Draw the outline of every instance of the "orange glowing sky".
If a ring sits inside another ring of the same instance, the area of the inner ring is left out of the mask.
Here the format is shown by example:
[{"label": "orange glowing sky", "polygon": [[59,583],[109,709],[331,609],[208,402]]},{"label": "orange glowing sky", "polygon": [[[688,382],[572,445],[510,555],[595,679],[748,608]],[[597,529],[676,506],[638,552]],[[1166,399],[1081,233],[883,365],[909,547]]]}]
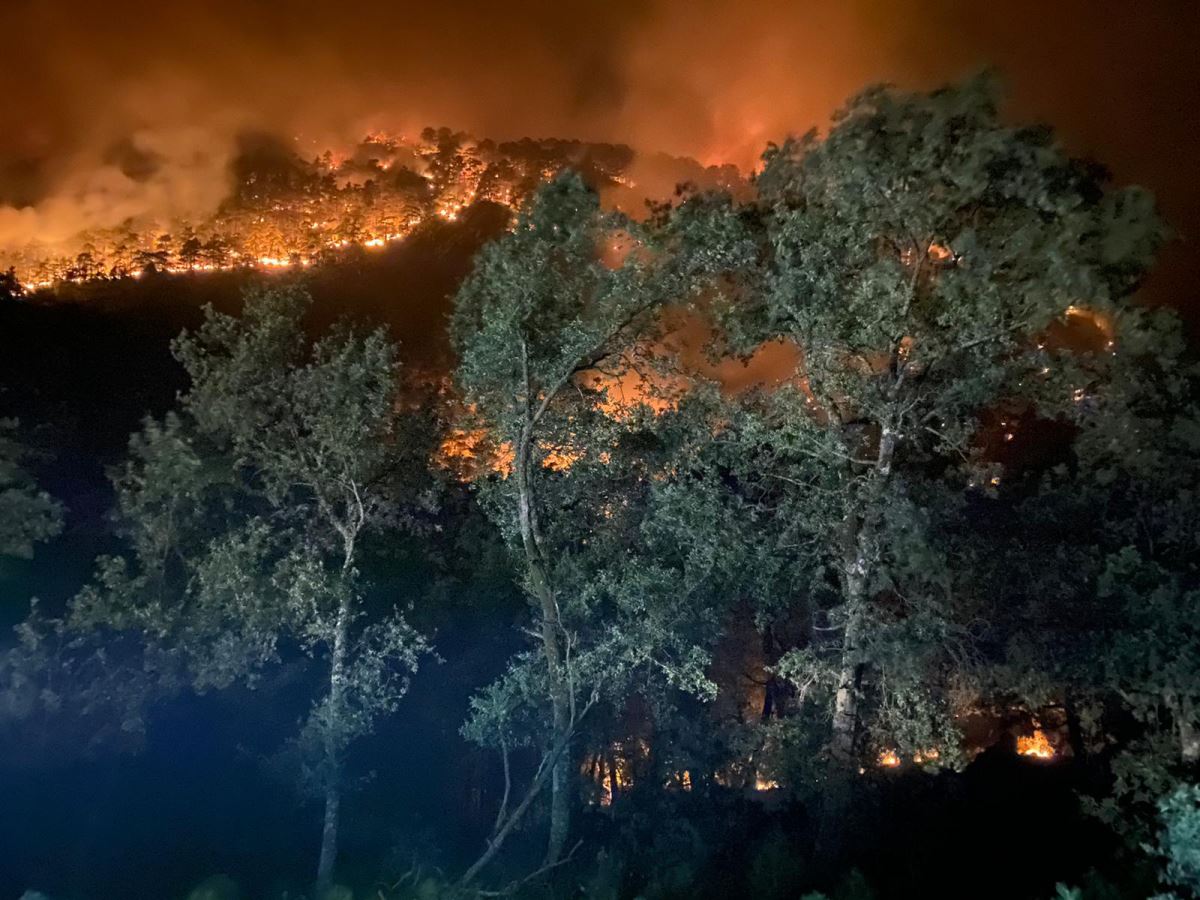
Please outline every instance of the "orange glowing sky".
[{"label": "orange glowing sky", "polygon": [[[92,182],[79,174],[103,165],[114,144],[136,133],[159,148],[172,173],[144,203],[212,205],[226,187],[217,177],[239,131],[252,128],[302,135],[315,146],[381,126],[399,130],[443,123],[500,138],[543,134],[629,142],[639,148],[751,165],[767,140],[822,124],[845,97],[872,81],[927,88],[992,63],[1008,78],[1013,115],[1053,122],[1073,151],[1110,163],[1119,180],[1142,182],[1159,194],[1165,213],[1184,237],[1200,232],[1200,185],[1195,125],[1200,79],[1194,57],[1200,30],[1193,0],[1065,0],[1057,3],[884,0],[732,2],[653,0],[462,2],[451,4],[302,0],[284,5],[256,0],[180,0],[170,3],[7,0],[0,9],[0,32],[7,37],[0,87],[7,119],[0,131],[0,209],[40,203],[58,194],[83,203]],[[1200,273],[1198,256],[1184,243],[1170,249],[1151,287],[1155,296],[1184,306]]]}]

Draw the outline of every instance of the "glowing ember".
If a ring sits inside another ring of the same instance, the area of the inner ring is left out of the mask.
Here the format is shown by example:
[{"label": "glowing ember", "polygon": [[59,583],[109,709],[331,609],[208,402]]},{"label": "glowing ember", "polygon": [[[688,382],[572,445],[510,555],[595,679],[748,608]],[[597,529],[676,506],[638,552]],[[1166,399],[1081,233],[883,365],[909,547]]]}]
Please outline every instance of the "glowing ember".
[{"label": "glowing ember", "polygon": [[1041,759],[1052,759],[1055,755],[1055,750],[1044,732],[1040,729],[1036,729],[1032,735],[1020,737],[1017,743],[1017,750],[1020,755],[1034,757]]},{"label": "glowing ember", "polygon": [[938,263],[943,263],[952,260],[954,256],[953,250],[943,245],[936,243],[931,243],[927,250],[928,259]]},{"label": "glowing ember", "polygon": [[670,775],[664,786],[669,789],[680,789],[684,791],[691,791],[693,786],[690,771],[686,769],[681,772],[675,772]]}]

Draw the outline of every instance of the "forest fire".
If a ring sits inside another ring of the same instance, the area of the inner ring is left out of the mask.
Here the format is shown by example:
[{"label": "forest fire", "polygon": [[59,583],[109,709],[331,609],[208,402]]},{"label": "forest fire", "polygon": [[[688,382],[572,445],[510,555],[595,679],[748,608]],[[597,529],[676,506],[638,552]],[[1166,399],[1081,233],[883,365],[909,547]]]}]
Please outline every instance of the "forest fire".
[{"label": "forest fire", "polygon": [[[30,897],[541,897],[839,898],[959,896],[967,884],[1004,897],[1178,894],[1200,813],[1200,573],[1194,565],[1200,374],[1188,332],[1139,293],[1170,230],[1125,159],[1105,170],[1049,125],[1021,123],[1037,100],[1037,71],[975,76],[941,87],[923,82],[996,22],[1072,44],[1053,15],[959,16],[920,67],[900,72],[828,2],[786,34],[790,10],[598,4],[598,10],[479,3],[442,22],[445,5],[278,11],[220,0],[210,48],[194,0],[130,11],[62,0],[11,33],[18,109],[0,133],[0,584],[17,601],[0,644],[0,770],[15,810],[0,819],[0,895]],[[804,69],[842,37],[854,44],[853,94]],[[909,46],[944,14],[886,9],[886,45]],[[1064,49],[1053,60],[1079,95],[1119,94]],[[479,132],[410,126],[432,111]],[[104,57],[117,47],[121,82],[105,85]],[[207,52],[189,73],[184,33]],[[199,752],[179,753],[180,736],[201,736]],[[1114,72],[1110,40],[1094,64]]]},{"label": "forest fire", "polygon": [[627,190],[632,181],[622,174],[632,161],[634,153],[626,146],[558,140],[523,140],[497,144],[448,129],[429,129],[416,139],[373,133],[345,154],[328,151],[310,160],[282,147],[251,148],[234,162],[231,194],[213,213],[197,218],[131,218],[111,227],[90,227],[64,242],[44,243],[31,233],[25,245],[0,247],[0,268],[14,267],[24,291],[52,289],[56,284],[137,278],[146,273],[187,274],[254,269],[266,272],[305,268],[359,249],[378,250],[405,239],[428,222],[459,223],[474,204],[491,203],[515,210],[539,185],[569,167],[580,170],[599,190]]}]

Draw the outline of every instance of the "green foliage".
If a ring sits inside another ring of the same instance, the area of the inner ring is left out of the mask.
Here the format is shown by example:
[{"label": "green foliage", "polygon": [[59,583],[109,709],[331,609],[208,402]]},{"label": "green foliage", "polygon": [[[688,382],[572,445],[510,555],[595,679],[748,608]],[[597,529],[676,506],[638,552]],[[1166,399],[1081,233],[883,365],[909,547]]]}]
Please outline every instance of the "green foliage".
[{"label": "green foliage", "polygon": [[[672,520],[692,501],[669,474],[692,435],[673,416],[665,423],[634,402],[616,417],[604,414],[602,375],[632,366],[650,374],[649,343],[658,335],[661,309],[685,281],[654,248],[655,235],[622,218],[601,213],[597,198],[572,174],[546,186],[522,214],[513,233],[488,246],[457,296],[451,331],[459,354],[458,382],[492,441],[512,447],[514,469],[479,479],[475,484],[485,508],[513,549],[521,581],[543,620],[550,609],[571,670],[572,689],[585,697],[594,689],[619,706],[638,672],[651,672],[686,690],[710,692],[693,617],[704,606],[689,602],[705,550],[681,554],[674,544],[683,523]],[[550,718],[542,700],[555,690],[542,650],[516,657],[506,677],[476,697],[467,735],[515,743]],[[604,256],[618,240],[631,247],[617,264]]]},{"label": "green foliage", "polygon": [[[144,643],[145,658],[170,657],[200,691],[244,681],[252,686],[265,667],[279,660],[284,646],[294,646],[326,664],[326,689],[316,698],[292,748],[304,786],[325,799],[335,829],[345,749],[396,708],[428,647],[396,607],[367,619],[365,586],[357,567],[364,539],[386,527],[415,527],[428,444],[411,441],[397,414],[395,349],[381,329],[362,335],[343,325],[311,341],[302,324],[309,298],[297,287],[250,290],[240,319],[208,309],[202,327],[175,340],[173,352],[190,377],[190,388],[162,423],[151,421],[131,440],[129,460],[115,478],[120,520],[130,548],[129,556],[100,558],[95,581],[72,601],[65,627],[75,634],[136,634]],[[327,837],[321,865],[332,863],[332,837]]]},{"label": "green foliage", "polygon": [[795,840],[778,831],[774,831],[761,841],[751,860],[749,875],[749,896],[766,900],[773,898],[796,897],[805,877],[805,865],[798,851]]},{"label": "green foliage", "polygon": [[1099,796],[1084,796],[1084,806],[1126,837],[1131,848],[1150,839],[1157,802],[1200,755],[1200,645],[1196,629],[1200,584],[1195,564],[1200,521],[1194,494],[1200,477],[1196,369],[1184,351],[1178,322],[1167,314],[1128,309],[1116,316],[1112,351],[1083,361],[1093,370],[1087,401],[1072,415],[1076,429],[1070,465],[1057,466],[1034,481],[1018,515],[1036,527],[1011,536],[999,555],[1009,569],[1027,573],[1036,587],[994,598],[999,633],[1007,632],[1009,661],[1004,671],[1024,674],[1006,679],[1032,704],[1069,700],[1078,712],[1080,736],[1087,752],[1107,754],[1113,785]]},{"label": "green foliage", "polygon": [[796,346],[803,359],[793,384],[748,397],[724,434],[742,461],[731,466],[740,503],[762,513],[741,519],[746,545],[767,543],[789,569],[790,590],[757,594],[763,612],[806,606],[811,630],[778,666],[802,698],[828,709],[834,752],[849,755],[849,742],[915,751],[935,745],[952,763],[956,739],[952,706],[977,677],[974,646],[983,607],[969,580],[987,546],[973,540],[964,512],[972,496],[993,494],[998,469],[983,455],[989,413],[1005,405],[1034,406],[1051,416],[1068,409],[1081,364],[1068,353],[1047,351],[1043,335],[1076,304],[1114,315],[1162,236],[1150,202],[1135,191],[1107,191],[1095,170],[1066,157],[1045,130],[1007,126],[999,120],[994,84],[983,79],[925,95],[873,87],[842,109],[827,137],[808,136],[768,150],[755,201],[743,207],[704,196],[684,205],[675,218],[683,246],[727,268],[707,306],[732,347],[748,352],[767,340]]},{"label": "green foliage", "polygon": [[1165,863],[1164,880],[1170,886],[1184,890],[1188,896],[1200,896],[1200,787],[1193,785],[1182,785],[1159,802],[1159,814],[1162,825],[1156,851]]},{"label": "green foliage", "polygon": [[856,868],[850,870],[842,879],[834,893],[833,900],[875,900],[876,895],[870,884],[861,871]]},{"label": "green foliage", "polygon": [[35,544],[52,538],[61,532],[63,508],[44,491],[40,490],[23,464],[30,453],[16,438],[17,422],[10,419],[0,419],[0,556],[31,557]]}]

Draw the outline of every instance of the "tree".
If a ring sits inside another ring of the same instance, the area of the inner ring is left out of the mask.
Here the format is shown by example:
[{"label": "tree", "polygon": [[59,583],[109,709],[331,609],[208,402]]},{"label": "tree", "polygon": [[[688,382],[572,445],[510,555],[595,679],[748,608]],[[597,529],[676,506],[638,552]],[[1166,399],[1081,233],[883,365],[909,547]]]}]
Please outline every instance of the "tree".
[{"label": "tree", "polygon": [[366,536],[384,526],[410,524],[411,457],[426,447],[409,445],[397,416],[394,348],[380,329],[361,336],[343,325],[313,342],[306,337],[301,320],[309,299],[298,287],[250,290],[240,320],[208,309],[202,327],[177,339],[172,349],[192,381],[175,412],[160,423],[151,421],[131,443],[131,459],[117,479],[119,509],[133,550],[132,559],[102,558],[96,583],[75,600],[69,619],[72,628],[136,629],[167,654],[183,660],[197,689],[218,688],[253,675],[279,657],[281,641],[291,640],[325,663],[325,684],[297,738],[306,780],[325,804],[317,882],[328,885],[335,864],[345,749],[397,706],[427,645],[396,609],[365,623],[364,584],[358,569]]},{"label": "tree", "polygon": [[6,556],[27,558],[31,556],[35,544],[53,538],[62,529],[62,507],[48,494],[39,488],[23,464],[30,453],[16,438],[17,422],[11,419],[0,419],[0,557]]},{"label": "tree", "polygon": [[1157,802],[1200,761],[1200,584],[1195,563],[1200,517],[1195,498],[1200,476],[1200,414],[1197,369],[1173,314],[1134,308],[1114,311],[1093,351],[1073,351],[1082,390],[1065,415],[1073,430],[1069,455],[1047,471],[1026,474],[1020,489],[1025,496],[1014,511],[1027,526],[997,542],[997,561],[1011,572],[1021,572],[1033,587],[1022,593],[996,592],[996,631],[1006,647],[1001,673],[1029,705],[1063,704],[1067,712],[1075,756],[1101,763],[1110,778],[1103,788],[1090,790],[1084,805],[1137,846],[1149,838]]},{"label": "tree", "polygon": [[190,270],[195,268],[204,255],[205,249],[204,244],[191,228],[185,228],[181,237],[178,257],[181,264]]},{"label": "tree", "polygon": [[698,251],[725,260],[730,272],[712,309],[734,348],[745,351],[775,339],[797,347],[801,361],[791,386],[754,399],[754,418],[761,424],[743,433],[762,503],[781,510],[786,552],[810,583],[812,637],[784,660],[783,668],[810,700],[824,705],[829,763],[821,818],[824,849],[836,854],[856,770],[867,754],[872,728],[881,724],[905,742],[947,737],[946,698],[937,693],[971,645],[965,625],[975,617],[962,579],[971,558],[955,527],[965,499],[995,491],[1003,476],[985,455],[989,413],[1006,404],[1070,407],[1076,370],[1066,352],[1052,361],[1041,336],[1077,306],[1102,316],[1121,307],[1160,237],[1149,198],[1135,190],[1105,190],[1100,171],[1065,157],[1045,129],[1006,126],[999,120],[995,85],[985,78],[925,95],[873,87],[849,102],[823,140],[812,134],[767,150],[756,201],[742,208],[720,198],[699,198],[679,226]]},{"label": "tree", "polygon": [[11,267],[4,271],[0,271],[0,302],[16,300],[23,296],[24,289],[16,273],[15,268]]},{"label": "tree", "polygon": [[[603,412],[606,393],[596,384],[602,373],[625,367],[655,332],[662,307],[684,284],[665,256],[644,245],[618,264],[604,261],[604,251],[616,237],[637,232],[632,223],[601,213],[596,196],[572,173],[546,185],[520,215],[514,230],[483,250],[475,268],[457,294],[451,332],[459,358],[457,381],[491,440],[512,460],[500,472],[476,482],[490,516],[511,546],[520,583],[532,602],[539,649],[516,659],[505,678],[477,696],[467,734],[506,749],[531,730],[542,740],[543,763],[519,811],[522,815],[546,778],[550,785],[550,823],[546,861],[553,866],[560,859],[568,837],[572,805],[571,744],[581,717],[603,693],[618,696],[634,670],[649,663],[682,682],[702,682],[681,627],[678,646],[666,650],[672,636],[652,609],[655,595],[680,600],[678,579],[664,592],[669,567],[644,568],[641,617],[621,601],[622,582],[613,576],[613,567],[637,567],[628,554],[636,548],[616,535],[639,531],[638,519],[626,517],[631,491],[646,490],[652,472],[670,468],[624,440],[638,431],[638,417],[615,418]],[[490,851],[467,875],[470,879],[519,820],[502,812]]]},{"label": "tree", "polygon": [[224,237],[214,236],[204,243],[202,249],[202,258],[210,265],[216,268],[225,268],[229,263],[231,252],[229,243]]},{"label": "tree", "polygon": [[155,249],[141,248],[134,253],[133,260],[134,272],[140,272],[158,273],[166,269],[169,264],[170,254],[169,249],[160,246]]}]

